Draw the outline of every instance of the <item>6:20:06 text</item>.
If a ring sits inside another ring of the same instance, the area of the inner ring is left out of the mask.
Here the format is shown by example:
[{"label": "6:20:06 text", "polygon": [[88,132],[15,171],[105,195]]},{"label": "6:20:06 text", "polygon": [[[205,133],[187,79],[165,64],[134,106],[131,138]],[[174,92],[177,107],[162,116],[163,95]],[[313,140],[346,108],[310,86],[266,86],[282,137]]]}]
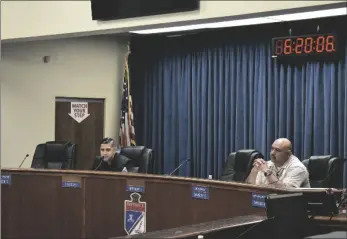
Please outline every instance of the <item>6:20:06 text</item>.
[{"label": "6:20:06 text", "polygon": [[327,36],[320,36],[315,39],[311,37],[300,37],[293,39],[290,38],[286,39],[280,39],[275,42],[275,54],[278,55],[286,54],[284,55],[295,54],[309,54],[313,52],[316,53],[331,52],[335,52],[335,40],[334,36],[331,35]]}]

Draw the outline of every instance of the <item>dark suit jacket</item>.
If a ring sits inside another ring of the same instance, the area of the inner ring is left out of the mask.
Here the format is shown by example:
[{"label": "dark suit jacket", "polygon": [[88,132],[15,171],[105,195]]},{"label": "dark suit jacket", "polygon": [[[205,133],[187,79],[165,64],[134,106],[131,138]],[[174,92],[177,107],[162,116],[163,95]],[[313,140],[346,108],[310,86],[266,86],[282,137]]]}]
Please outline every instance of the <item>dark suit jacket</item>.
[{"label": "dark suit jacket", "polygon": [[92,169],[92,170],[103,171],[107,171],[120,172],[122,171],[124,167],[126,167],[128,172],[133,172],[134,164],[133,166],[132,160],[125,156],[120,154],[116,153],[114,157],[111,161],[111,164],[109,164],[105,162],[100,158],[102,157],[96,157],[93,164]]}]

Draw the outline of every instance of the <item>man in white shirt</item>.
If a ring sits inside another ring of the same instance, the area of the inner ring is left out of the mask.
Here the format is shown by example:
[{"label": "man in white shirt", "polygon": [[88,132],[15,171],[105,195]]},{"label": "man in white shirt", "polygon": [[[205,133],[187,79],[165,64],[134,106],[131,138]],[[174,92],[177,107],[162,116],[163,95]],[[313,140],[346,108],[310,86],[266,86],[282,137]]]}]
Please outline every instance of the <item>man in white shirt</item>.
[{"label": "man in white shirt", "polygon": [[271,186],[279,188],[301,188],[299,187],[310,188],[309,177],[308,172],[306,168],[298,158],[292,154],[292,144],[288,139],[284,138],[280,138],[276,140],[272,145],[271,154],[270,152],[271,161],[267,162],[259,158],[254,161],[252,170],[246,181],[246,182],[257,185]]}]

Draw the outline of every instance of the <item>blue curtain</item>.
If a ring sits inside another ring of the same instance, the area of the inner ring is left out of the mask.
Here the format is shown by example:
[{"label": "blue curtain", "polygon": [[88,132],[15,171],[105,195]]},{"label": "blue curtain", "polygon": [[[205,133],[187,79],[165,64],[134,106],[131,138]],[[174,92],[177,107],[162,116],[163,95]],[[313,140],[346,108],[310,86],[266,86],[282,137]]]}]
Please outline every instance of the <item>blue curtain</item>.
[{"label": "blue curtain", "polygon": [[[257,149],[268,157],[272,142],[278,137],[287,137],[293,142],[293,153],[302,160],[313,155],[333,154],[342,157],[347,157],[347,40],[339,45],[345,56],[337,60],[320,62],[308,60],[298,64],[279,62],[271,58],[269,38],[246,41],[237,39],[220,42],[214,41],[198,43],[199,38],[190,37],[190,40],[178,39],[168,39],[152,40],[152,44],[156,46],[157,50],[139,53],[135,42],[132,48],[132,86],[134,101],[135,119],[138,141],[154,150],[154,172],[159,173],[168,173],[189,157],[191,162],[179,170],[179,176],[206,177],[211,174],[215,179],[220,176],[224,162],[229,153],[242,149]],[[140,45],[143,51],[143,40]]]}]

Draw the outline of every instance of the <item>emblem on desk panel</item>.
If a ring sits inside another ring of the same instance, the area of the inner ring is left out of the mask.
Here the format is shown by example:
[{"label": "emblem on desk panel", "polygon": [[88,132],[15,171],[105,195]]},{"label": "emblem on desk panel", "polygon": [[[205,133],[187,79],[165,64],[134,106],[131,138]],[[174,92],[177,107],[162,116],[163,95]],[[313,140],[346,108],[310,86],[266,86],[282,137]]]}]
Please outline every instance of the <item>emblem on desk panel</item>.
[{"label": "emblem on desk panel", "polygon": [[130,200],[125,200],[124,205],[124,228],[126,232],[128,235],[132,235],[144,233],[146,232],[146,202],[142,202],[140,201],[141,195],[138,193],[134,193],[130,194]]}]

